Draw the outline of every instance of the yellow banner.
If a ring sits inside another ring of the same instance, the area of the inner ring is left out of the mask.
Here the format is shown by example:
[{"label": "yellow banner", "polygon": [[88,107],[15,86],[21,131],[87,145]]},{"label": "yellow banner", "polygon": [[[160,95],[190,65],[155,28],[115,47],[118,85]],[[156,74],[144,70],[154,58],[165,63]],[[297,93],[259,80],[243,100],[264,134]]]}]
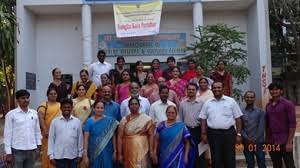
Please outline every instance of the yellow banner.
[{"label": "yellow banner", "polygon": [[158,34],[159,32],[160,22],[162,7],[162,1],[156,1],[148,3],[132,4],[114,4],[113,8],[114,8],[115,27],[116,31],[117,37],[125,37],[144,36]]}]

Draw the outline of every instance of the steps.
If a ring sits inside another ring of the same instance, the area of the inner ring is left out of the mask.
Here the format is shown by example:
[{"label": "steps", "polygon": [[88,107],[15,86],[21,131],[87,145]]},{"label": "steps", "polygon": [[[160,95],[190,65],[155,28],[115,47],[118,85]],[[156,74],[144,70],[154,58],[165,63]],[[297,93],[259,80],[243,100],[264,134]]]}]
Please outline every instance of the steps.
[{"label": "steps", "polygon": [[[237,152],[236,155],[236,167],[239,168],[247,168],[247,166],[245,158],[243,153],[241,152]],[[265,161],[267,168],[273,168],[271,159],[269,155],[267,154],[266,153],[265,160]],[[257,166],[257,162],[255,162],[256,168]]]}]

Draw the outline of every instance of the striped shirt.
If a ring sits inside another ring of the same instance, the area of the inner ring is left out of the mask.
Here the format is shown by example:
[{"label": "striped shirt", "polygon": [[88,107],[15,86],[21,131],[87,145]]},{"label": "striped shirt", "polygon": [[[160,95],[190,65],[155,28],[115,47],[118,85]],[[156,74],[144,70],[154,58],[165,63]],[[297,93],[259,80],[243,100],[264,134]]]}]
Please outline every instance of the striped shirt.
[{"label": "striped shirt", "polygon": [[198,99],[191,101],[193,100],[188,99],[184,100],[180,103],[179,110],[179,120],[183,122],[189,127],[196,127],[200,126],[200,121],[198,117],[203,106],[204,102],[197,98]]}]

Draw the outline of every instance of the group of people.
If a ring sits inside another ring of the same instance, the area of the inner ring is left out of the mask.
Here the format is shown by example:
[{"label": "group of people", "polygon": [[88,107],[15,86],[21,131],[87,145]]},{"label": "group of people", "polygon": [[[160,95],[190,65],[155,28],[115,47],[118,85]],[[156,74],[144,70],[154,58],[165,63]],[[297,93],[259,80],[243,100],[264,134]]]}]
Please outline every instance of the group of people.
[{"label": "group of people", "polygon": [[[125,59],[121,55],[117,59],[116,68],[112,70],[112,65],[105,61],[105,52],[101,50],[97,53],[98,61],[90,65],[88,70],[80,70],[80,80],[73,84],[69,99],[67,84],[61,80],[61,71],[58,67],[52,71],[53,79],[47,90],[47,100],[40,105],[36,111],[29,108],[29,101],[30,93],[26,90],[17,90],[16,95],[18,107],[7,114],[5,119],[4,140],[7,163],[12,164],[17,168],[31,168],[35,163],[37,154],[41,151],[43,168],[105,167],[144,168],[150,167],[173,168],[195,167],[236,168],[235,158],[236,144],[243,144],[245,157],[249,168],[255,168],[255,156],[259,168],[265,168],[265,152],[270,154],[274,168],[281,168],[283,159],[287,168],[295,168],[293,157],[293,141],[296,125],[295,107],[291,102],[282,97],[282,86],[276,83],[270,83],[269,88],[271,98],[264,111],[255,106],[255,92],[247,91],[244,96],[246,106],[241,108],[232,97],[232,77],[229,72],[225,71],[225,61],[219,61],[210,77],[206,77],[202,67],[196,65],[195,61],[188,60],[188,68],[182,75],[174,57],[167,57],[168,68],[164,71],[160,69],[160,60],[153,59],[150,71],[145,73],[142,60],[136,63],[136,72],[131,72],[125,69]],[[199,149],[209,143],[209,148],[204,153]]]}]

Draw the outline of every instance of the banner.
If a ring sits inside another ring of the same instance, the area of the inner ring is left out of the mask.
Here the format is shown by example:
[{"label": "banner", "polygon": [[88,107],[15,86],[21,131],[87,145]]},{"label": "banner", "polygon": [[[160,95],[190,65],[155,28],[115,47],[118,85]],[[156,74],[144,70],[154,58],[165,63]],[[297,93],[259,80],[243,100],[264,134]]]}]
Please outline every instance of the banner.
[{"label": "banner", "polygon": [[113,6],[114,12],[115,26],[117,37],[127,37],[144,36],[158,34],[159,32],[161,14],[162,6],[162,1],[155,1],[153,2],[148,3],[132,4],[114,4]]},{"label": "banner", "polygon": [[98,49],[104,49],[107,56],[176,56],[174,55],[183,56],[187,53],[185,51],[186,45],[186,33],[160,33],[160,34],[152,36],[128,37],[130,38],[117,38],[115,34],[104,34],[98,35]]}]

